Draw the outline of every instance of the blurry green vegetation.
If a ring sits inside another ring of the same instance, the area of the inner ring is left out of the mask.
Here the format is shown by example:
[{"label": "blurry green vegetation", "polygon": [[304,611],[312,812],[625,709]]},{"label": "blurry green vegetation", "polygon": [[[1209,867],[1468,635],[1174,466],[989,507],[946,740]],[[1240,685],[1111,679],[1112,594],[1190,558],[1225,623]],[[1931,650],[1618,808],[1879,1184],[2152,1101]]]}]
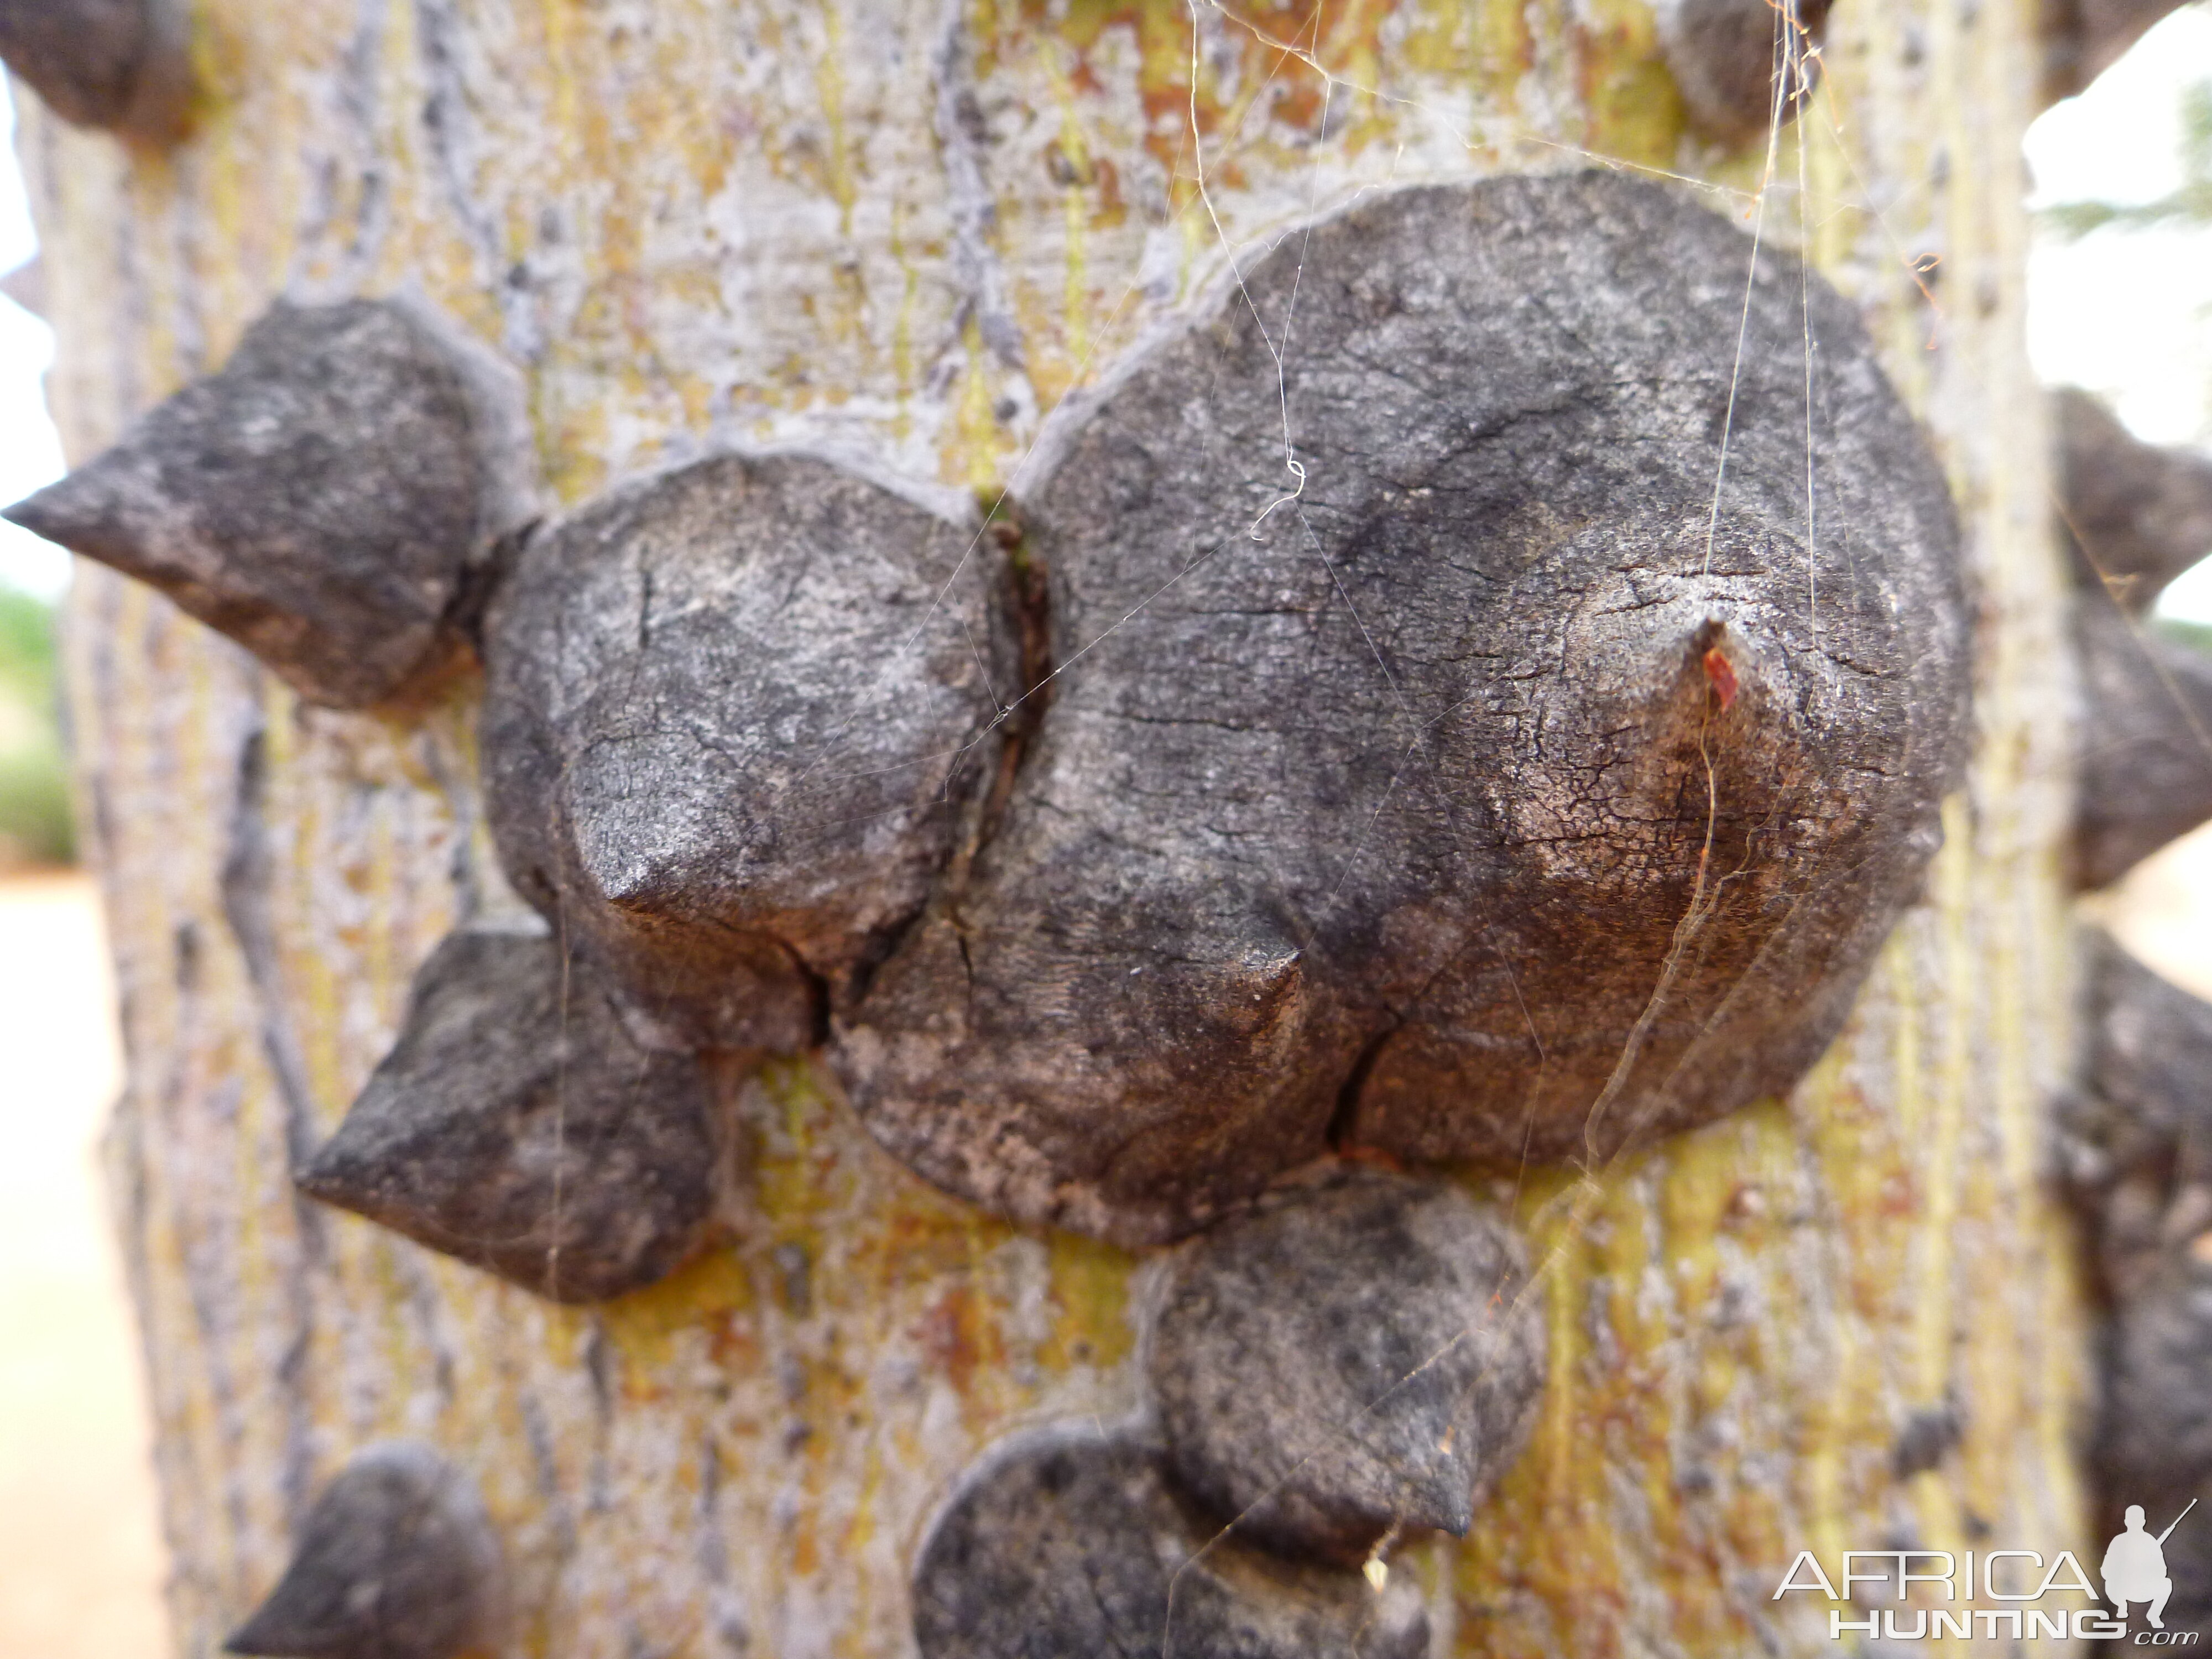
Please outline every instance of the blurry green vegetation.
[{"label": "blurry green vegetation", "polygon": [[2062,234],[2075,239],[2102,228],[2135,229],[2165,224],[2212,225],[2212,81],[2185,88],[2180,100],[2182,184],[2170,194],[2146,204],[2120,204],[2094,201],[2061,204],[2045,210],[2044,220]]},{"label": "blurry green vegetation", "polygon": [[75,848],[64,758],[59,733],[55,617],[52,606],[32,596],[0,585],[0,867],[21,863],[66,863],[74,860]]},{"label": "blurry green vegetation", "polygon": [[2172,618],[2158,618],[2155,624],[2159,631],[2169,638],[2212,656],[2212,624]]}]

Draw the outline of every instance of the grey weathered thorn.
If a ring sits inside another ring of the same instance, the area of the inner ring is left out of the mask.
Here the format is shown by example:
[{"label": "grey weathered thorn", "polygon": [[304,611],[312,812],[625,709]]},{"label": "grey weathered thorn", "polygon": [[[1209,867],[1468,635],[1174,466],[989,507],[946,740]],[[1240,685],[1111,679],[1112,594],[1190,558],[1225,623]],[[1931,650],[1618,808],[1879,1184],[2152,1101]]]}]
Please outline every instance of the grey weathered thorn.
[{"label": "grey weathered thorn", "polygon": [[2118,1307],[2109,1350],[2102,1433],[2098,1443],[2098,1467],[2106,1484],[2116,1491],[2192,1486],[2212,1478],[2212,1251],[2172,1250],[2153,1275],[2131,1289]]},{"label": "grey weathered thorn", "polygon": [[2059,529],[2079,582],[2093,589],[2102,588],[2131,614],[2147,615],[2164,586],[2189,567],[2212,555],[2212,456],[2192,447],[2153,446],[2136,438],[2100,400],[2079,388],[2067,387],[2053,395],[2058,444]]},{"label": "grey weathered thorn", "polygon": [[[1940,839],[1940,807],[1965,758],[1969,629],[1950,497],[1922,433],[1887,382],[1855,309],[1819,279],[1691,200],[1646,182],[1588,173],[1507,177],[1365,194],[1242,273],[1262,316],[1297,308],[1300,347],[1279,369],[1243,294],[1226,286],[1098,388],[1054,410],[1022,510],[1025,551],[1048,573],[1051,696],[989,837],[837,1014],[835,1060],[863,1121],[896,1157],[954,1192],[1024,1219],[1152,1243],[1194,1231],[1339,1139],[1412,1161],[1600,1159],[1789,1088],[1827,1045]],[[1821,507],[1808,525],[1802,362],[1808,295],[1826,377],[1811,446]],[[1713,479],[1732,408],[1726,488],[1716,520]],[[1300,475],[1284,467],[1285,394]]]},{"label": "grey weathered thorn", "polygon": [[2106,887],[2151,854],[2212,818],[2212,656],[2118,612],[2101,594],[2083,594],[2075,632],[2081,655],[2084,697],[2075,847],[2075,878],[2085,889]]},{"label": "grey weathered thorn", "polygon": [[188,612],[238,641],[313,702],[349,708],[387,701],[434,677],[463,647],[450,617],[487,526],[488,483],[468,385],[450,352],[398,304],[356,300],[334,305],[276,305],[248,330],[223,369],[183,389],[137,421],[112,449],[5,512],[15,524],[161,588]]},{"label": "grey weathered thorn", "polygon": [[1657,14],[1662,51],[1695,125],[1713,137],[1736,143],[1765,132],[1778,115],[1783,123],[1794,119],[1819,82],[1819,58],[1810,53],[1820,41],[1832,0],[1662,0]]},{"label": "grey weathered thorn", "polygon": [[42,257],[35,255],[0,276],[0,293],[30,314],[44,319],[48,314],[45,263]]},{"label": "grey weathered thorn", "polygon": [[1270,1192],[1251,1212],[1224,1222],[1186,1245],[1170,1271],[1149,1337],[1147,1370],[1175,1474],[1214,1518],[1244,1538],[1276,1549],[1356,1565],[1388,1534],[1421,1528],[1466,1533],[1478,1502],[1518,1454],[1544,1385],[1547,1357],[1540,1292],[1528,1282],[1523,1252],[1511,1230],[1454,1187],[1357,1164]]},{"label": "grey weathered thorn", "polygon": [[304,1522],[291,1563],[269,1597],[224,1644],[228,1653],[283,1659],[447,1659],[488,1648],[498,1640],[506,1612],[500,1543],[472,1480],[434,1449],[418,1441],[392,1441],[370,1446],[356,1455],[316,1500]]},{"label": "grey weathered thorn", "polygon": [[302,1190],[558,1301],[602,1300],[649,1284],[678,1266],[707,1242],[716,1200],[718,1155],[710,1081],[695,1057],[641,1048],[587,963],[568,960],[543,932],[467,929],[447,937],[416,975],[404,1031],[334,1133],[296,1177]]},{"label": "grey weathered thorn", "polygon": [[[2082,1091],[2069,1108],[2069,1128],[2092,1148],[2088,1198],[2110,1315],[2099,1346],[2105,1370],[2091,1464],[2112,1531],[2127,1504],[2144,1504],[2157,1532],[2194,1496],[2212,1505],[2212,1006],[2158,975],[2106,935],[2091,935],[2087,970],[2087,1050]],[[2166,1566],[2175,1589],[2166,1614],[2171,1626],[2196,1623],[2212,1611],[2212,1538],[2183,1528],[2166,1542]]]},{"label": "grey weathered thorn", "polygon": [[167,143],[183,134],[191,88],[184,0],[0,0],[0,58],[58,115],[75,125],[106,129],[149,143]]},{"label": "grey weathered thorn", "polygon": [[2128,51],[2155,23],[2185,3],[2187,0],[2039,0],[2039,27],[2044,50],[2043,96],[2051,102],[2078,94]]},{"label": "grey weathered thorn", "polygon": [[1376,1590],[1360,1573],[1283,1562],[1218,1531],[1185,1510],[1164,1477],[1155,1448],[1128,1432],[1103,1437],[1087,1421],[1081,1427],[1042,1431],[1000,1448],[969,1474],[923,1542],[913,1583],[915,1628],[922,1659],[1042,1659],[1042,1656],[1142,1655],[1150,1659],[1304,1659],[1357,1652],[1364,1659],[1417,1659],[1429,1652],[1429,1621],[1417,1588],[1401,1575]]},{"label": "grey weathered thorn", "polygon": [[2092,935],[2087,967],[2087,1053],[2083,1089],[2067,1109],[2068,1128],[2090,1149],[2088,1191],[2096,1212],[2100,1251],[2108,1286],[2123,1298],[2158,1276],[2165,1260],[2212,1229],[2212,1098],[2204,1087],[2212,1073],[2212,1006],[2148,968],[2107,936]]},{"label": "grey weathered thorn", "polygon": [[[2124,1506],[2141,1504],[2151,1517],[2150,1530],[2160,1531],[2195,1498],[2200,1514],[2212,1504],[2212,1233],[2199,1232],[2193,1241],[2163,1252],[2146,1277],[2125,1288],[2100,1346],[2105,1362],[2100,1425],[2092,1446],[2092,1468],[2108,1531],[2118,1531]],[[2184,1526],[2166,1544],[2165,1565],[2173,1589],[2165,1615],[2170,1628],[2191,1628],[2212,1615],[2212,1529]]]},{"label": "grey weathered thorn", "polygon": [[2190,1180],[2212,1180],[2212,1005],[2173,983],[2107,936],[2094,935],[2089,975],[2090,1041],[2087,1086],[2139,1144],[2151,1139],[2167,1144],[2183,1157],[2178,1170]]},{"label": "grey weathered thorn", "polygon": [[1892,1473],[1901,1480],[1937,1468],[1962,1439],[1966,1426],[1963,1412],[1954,1403],[1948,1401],[1939,1405],[1917,1407],[1909,1413],[1892,1443]]},{"label": "grey weathered thorn", "polygon": [[711,458],[611,492],[530,538],[485,618],[484,764],[491,821],[509,874],[523,894],[583,939],[622,979],[634,1004],[678,1045],[789,1051],[816,1042],[829,1008],[911,920],[973,828],[969,810],[997,769],[999,698],[1014,696],[1015,656],[992,592],[996,562],[958,516],[966,507],[902,492],[820,457],[783,453]]}]

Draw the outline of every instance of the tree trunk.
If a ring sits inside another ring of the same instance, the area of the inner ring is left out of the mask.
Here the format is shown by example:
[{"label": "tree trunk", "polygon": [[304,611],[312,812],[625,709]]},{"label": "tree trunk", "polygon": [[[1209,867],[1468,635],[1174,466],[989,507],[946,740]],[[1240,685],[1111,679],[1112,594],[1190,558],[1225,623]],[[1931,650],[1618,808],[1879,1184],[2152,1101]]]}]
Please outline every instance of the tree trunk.
[{"label": "tree trunk", "polygon": [[[1467,1538],[1408,1550],[1443,1654],[1755,1654],[1825,1644],[1826,1607],[1769,1599],[1798,1549],[2080,1547],[2087,1341],[2071,1230],[2046,1181],[2049,1102],[2073,1065],[2067,890],[2071,691],[2061,574],[2047,538],[2045,416],[2024,357],[2021,134],[2039,87],[2031,0],[1844,2],[1829,27],[1821,90],[1769,156],[1700,147],[1636,0],[1413,1],[1253,13],[1173,4],[902,7],[880,0],[198,0],[192,46],[203,98],[191,137],[165,154],[65,127],[25,99],[21,134],[61,346],[51,395],[72,458],[86,459],[153,401],[217,363],[275,295],[417,293],[524,369],[540,465],[561,502],[715,440],[830,441],[907,474],[992,493],[1017,475],[1041,415],[1223,267],[1227,246],[1379,183],[1613,161],[1726,185],[1719,206],[1809,258],[1863,308],[1895,380],[1932,429],[1958,501],[1978,601],[1975,758],[1925,890],[1889,943],[1844,1034],[1800,1088],[1580,1183],[1553,1172],[1507,1188],[1547,1278],[1550,1377],[1533,1443]],[[1002,1223],[931,1188],[875,1150],[814,1061],[769,1063],[741,1090],[755,1190],[736,1243],[603,1309],[560,1307],[295,1194],[289,1177],[392,1042],[410,975],[447,929],[500,892],[476,783],[473,681],[415,721],[318,711],[152,592],[87,566],[70,601],[69,688],[88,842],[106,887],[131,1067],[109,1159],[146,1340],[180,1650],[209,1654],[271,1588],[315,1491],[362,1444],[399,1434],[432,1440],[477,1479],[512,1567],[517,1654],[873,1656],[911,1651],[907,1575],[920,1530],[953,1478],[1011,1426],[1132,1409],[1139,1254]],[[1949,1413],[1964,1426],[1955,1455],[1902,1477],[1892,1446],[1915,1413]]]}]

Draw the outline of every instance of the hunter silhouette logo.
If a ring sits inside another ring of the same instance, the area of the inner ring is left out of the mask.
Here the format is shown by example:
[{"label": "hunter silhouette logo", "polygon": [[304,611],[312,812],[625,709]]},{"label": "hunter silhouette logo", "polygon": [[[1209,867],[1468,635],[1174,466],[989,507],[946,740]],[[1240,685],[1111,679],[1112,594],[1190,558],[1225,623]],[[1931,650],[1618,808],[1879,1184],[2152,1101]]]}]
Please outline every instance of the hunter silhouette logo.
[{"label": "hunter silhouette logo", "polygon": [[2139,1505],[2130,1505],[2124,1513],[2124,1530],[2110,1541],[2100,1570],[2106,1596],[2121,1620],[2127,1620],[2131,1602],[2148,1602],[2148,1622],[2153,1630],[2164,1630],[2162,1613],[2173,1588],[2165,1565],[2162,1545],[2197,1503],[2193,1498],[2179,1516],[2154,1538],[2146,1533],[2144,1510]]},{"label": "hunter silhouette logo", "polygon": [[[2195,1647],[2202,1632],[2166,1630],[2162,1616],[2173,1587],[2164,1561],[2163,1545],[2196,1505],[2193,1499],[2161,1534],[2147,1533],[2143,1509],[2134,1505],[2124,1513],[2125,1530],[2112,1539],[2100,1565],[2105,1598],[2114,1611],[2098,1606],[2098,1591],[2074,1553],[2063,1550],[2048,1560],[2039,1551],[2012,1548],[1961,1553],[1910,1548],[1845,1551],[1833,1577],[1813,1551],[1800,1551],[1773,1592],[1772,1601],[1807,1593],[1826,1599],[1830,1639],[1855,1637],[1897,1642],[2008,1638],[2014,1644],[2039,1638],[2121,1641],[2141,1647]],[[2133,1603],[2146,1604],[2148,1627],[2130,1636],[2127,1617]],[[2051,1597],[2075,1597],[2087,1605],[2063,1605]]]}]

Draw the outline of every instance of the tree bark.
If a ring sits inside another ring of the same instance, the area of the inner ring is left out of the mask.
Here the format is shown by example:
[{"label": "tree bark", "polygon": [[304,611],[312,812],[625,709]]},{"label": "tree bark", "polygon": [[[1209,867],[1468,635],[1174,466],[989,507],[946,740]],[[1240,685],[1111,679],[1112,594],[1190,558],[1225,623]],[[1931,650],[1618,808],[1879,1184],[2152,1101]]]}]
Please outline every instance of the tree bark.
[{"label": "tree bark", "polygon": [[[523,370],[542,471],[559,503],[721,440],[829,441],[912,476],[993,492],[1017,479],[1041,415],[1222,269],[1229,248],[1368,185],[1602,161],[1706,179],[1717,208],[1809,258],[1864,309],[1897,382],[1933,430],[1958,500],[1979,601],[1976,757],[1923,896],[1893,936],[1844,1035],[1797,1091],[1585,1181],[1556,1170],[1495,1188],[1527,1226],[1549,1290],[1550,1378],[1534,1441],[1466,1539],[1408,1550],[1443,1654],[1755,1654],[1825,1643],[1825,1609],[1769,1599],[1798,1549],[2082,1546],[2076,1439],[2088,1370],[2073,1234],[2047,1179],[2048,1105],[2073,1066],[2067,835],[2074,691],[2047,513],[2045,416],[2025,360],[2021,132],[2039,96],[2031,0],[1844,2],[1829,24],[1821,88],[1773,151],[1700,145],[1635,0],[1354,0],[1322,14],[1172,4],[902,7],[882,0],[198,0],[194,135],[166,154],[67,128],[24,99],[21,133],[61,347],[51,398],[75,460],[228,350],[272,297],[414,292]],[[954,1476],[1012,1426],[1131,1410],[1140,1255],[1002,1223],[929,1188],[873,1148],[812,1060],[770,1063],[739,1091],[752,1191],[728,1248],[602,1310],[561,1308],[295,1194],[290,1179],[392,1041],[409,976],[452,923],[503,900],[476,787],[473,681],[416,721],[319,711],[152,592],[87,566],[70,602],[67,660],[82,800],[118,955],[130,1067],[109,1160],[146,1339],[180,1651],[210,1654],[276,1582],[313,1494],[358,1447],[400,1433],[433,1440],[478,1480],[513,1570],[516,1654],[886,1656],[912,1651],[906,1579],[919,1532]],[[1917,1413],[1955,1418],[1957,1450],[1903,1476],[1892,1445]]]}]

